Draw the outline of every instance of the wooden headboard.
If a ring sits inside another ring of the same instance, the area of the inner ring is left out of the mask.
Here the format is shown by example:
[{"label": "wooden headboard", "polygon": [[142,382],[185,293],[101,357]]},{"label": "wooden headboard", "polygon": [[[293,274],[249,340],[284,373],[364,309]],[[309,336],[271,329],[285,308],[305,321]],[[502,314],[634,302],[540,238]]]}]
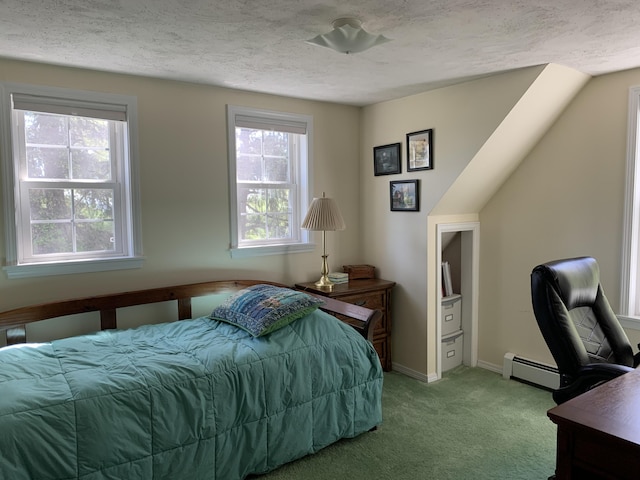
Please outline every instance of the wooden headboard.
[{"label": "wooden headboard", "polygon": [[[100,326],[101,330],[117,328],[117,310],[121,308],[168,301],[176,301],[178,305],[178,320],[192,318],[191,298],[221,293],[234,292],[255,284],[269,284],[283,287],[287,286],[274,282],[251,280],[231,280],[229,281],[215,281],[134,291],[68,300],[18,308],[0,313],[0,331],[6,331],[7,345],[27,342],[25,325],[32,322],[90,312],[100,312]],[[372,310],[326,297],[317,296],[325,302],[321,309],[346,321],[355,328],[370,342],[373,338],[373,328],[382,315],[378,310]]]}]

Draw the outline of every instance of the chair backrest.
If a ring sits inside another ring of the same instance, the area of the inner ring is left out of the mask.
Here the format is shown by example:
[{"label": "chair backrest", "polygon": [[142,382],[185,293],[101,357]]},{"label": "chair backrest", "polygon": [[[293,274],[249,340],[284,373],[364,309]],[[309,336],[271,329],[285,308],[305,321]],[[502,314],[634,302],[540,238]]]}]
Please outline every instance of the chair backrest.
[{"label": "chair backrest", "polygon": [[593,363],[612,363],[632,367],[634,362],[631,345],[617,318],[612,310],[600,284],[599,267],[595,259],[590,257],[580,257],[549,262],[535,267],[531,275],[532,302],[535,316],[542,334],[558,366],[561,375],[567,381],[576,376],[580,367]]}]

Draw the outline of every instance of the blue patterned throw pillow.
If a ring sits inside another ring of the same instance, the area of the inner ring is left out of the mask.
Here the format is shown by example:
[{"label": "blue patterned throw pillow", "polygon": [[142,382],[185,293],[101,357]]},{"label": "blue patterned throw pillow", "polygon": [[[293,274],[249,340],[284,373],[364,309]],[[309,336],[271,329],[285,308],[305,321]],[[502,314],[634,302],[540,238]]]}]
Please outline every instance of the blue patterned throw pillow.
[{"label": "blue patterned throw pillow", "polygon": [[287,325],[294,321],[311,313],[325,302],[305,293],[286,288],[263,284],[258,284],[239,291],[228,298],[219,306],[214,309],[210,317],[239,327],[247,331],[255,337],[263,336]]}]

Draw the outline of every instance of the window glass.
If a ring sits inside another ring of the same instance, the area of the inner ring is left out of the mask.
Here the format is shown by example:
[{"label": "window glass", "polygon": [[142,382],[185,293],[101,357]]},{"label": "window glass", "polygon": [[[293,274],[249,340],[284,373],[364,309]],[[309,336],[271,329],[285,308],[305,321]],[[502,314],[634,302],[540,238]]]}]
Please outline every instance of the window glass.
[{"label": "window glass", "polygon": [[[42,264],[62,265],[82,261],[89,271],[105,269],[85,260],[110,260],[136,257],[140,255],[139,226],[139,209],[134,164],[136,160],[134,155],[136,142],[132,135],[131,117],[135,117],[135,99],[113,95],[99,95],[99,104],[92,98],[98,94],[31,86],[3,85],[3,109],[11,120],[11,130],[7,136],[11,139],[9,162],[4,169],[13,174],[4,179],[5,202],[15,205],[15,218],[7,218],[7,271],[11,277],[18,267]],[[42,274],[52,274],[55,268]]]},{"label": "window glass", "polygon": [[228,118],[233,135],[230,139],[230,164],[232,197],[232,249],[255,248],[278,245],[308,244],[308,234],[300,228],[301,219],[306,211],[308,197],[310,117],[248,109],[230,106]]}]

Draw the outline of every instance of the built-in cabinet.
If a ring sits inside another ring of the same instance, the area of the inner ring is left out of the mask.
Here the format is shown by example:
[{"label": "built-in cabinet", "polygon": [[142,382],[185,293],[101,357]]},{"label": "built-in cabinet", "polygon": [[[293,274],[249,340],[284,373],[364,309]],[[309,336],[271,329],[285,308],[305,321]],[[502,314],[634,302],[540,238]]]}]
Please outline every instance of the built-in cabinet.
[{"label": "built-in cabinet", "polygon": [[463,355],[465,335],[462,326],[462,307],[463,297],[460,292],[461,288],[461,232],[446,232],[442,237],[442,290],[440,323],[441,341],[441,371],[445,372],[463,364]]},{"label": "built-in cabinet", "polygon": [[[477,308],[479,270],[479,224],[474,222],[455,224],[438,224],[438,264],[440,281],[437,331],[439,335],[437,348],[440,374],[460,364],[471,366],[477,366]],[[450,291],[445,292],[442,265],[446,261],[450,274]]]}]

